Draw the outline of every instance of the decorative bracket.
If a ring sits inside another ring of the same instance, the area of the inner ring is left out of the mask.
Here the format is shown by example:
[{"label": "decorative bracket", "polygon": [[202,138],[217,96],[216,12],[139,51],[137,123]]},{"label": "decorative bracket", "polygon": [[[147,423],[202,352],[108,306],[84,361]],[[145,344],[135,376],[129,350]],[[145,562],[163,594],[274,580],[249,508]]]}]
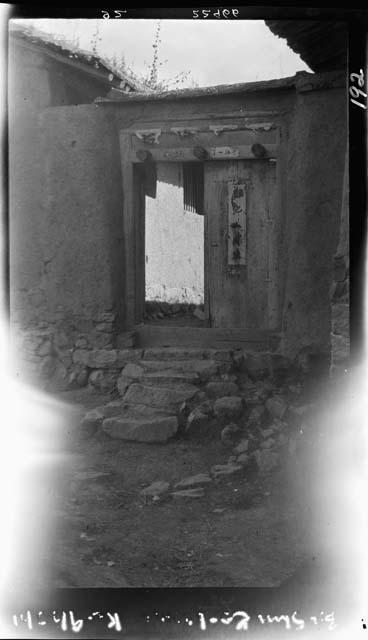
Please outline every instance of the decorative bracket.
[{"label": "decorative bracket", "polygon": [[136,136],[146,144],[158,144],[159,142],[159,137],[161,136],[162,130],[160,129],[152,129],[150,130],[137,130],[134,132]]},{"label": "decorative bracket", "polygon": [[221,125],[211,125],[209,126],[209,130],[213,132],[216,136],[220,135],[225,131],[237,130],[239,128],[238,125],[234,124],[225,124]]},{"label": "decorative bracket", "polygon": [[245,123],[244,128],[255,132],[260,131],[269,131],[275,127],[274,123],[266,123],[262,122],[264,123],[253,123],[249,124]]},{"label": "decorative bracket", "polygon": [[198,129],[189,128],[181,127],[173,127],[169,130],[180,137],[189,137],[194,135],[198,133]]}]

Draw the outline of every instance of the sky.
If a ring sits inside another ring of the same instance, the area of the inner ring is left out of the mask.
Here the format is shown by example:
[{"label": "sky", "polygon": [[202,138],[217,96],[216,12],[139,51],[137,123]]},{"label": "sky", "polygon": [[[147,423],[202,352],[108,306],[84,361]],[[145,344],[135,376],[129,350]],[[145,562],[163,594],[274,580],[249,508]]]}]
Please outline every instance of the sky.
[{"label": "sky", "polygon": [[[190,72],[185,82],[181,87],[194,86],[206,86],[273,79],[294,75],[297,71],[310,70],[306,64],[288,46],[285,40],[275,37],[262,20],[225,21],[183,20],[161,20],[161,41],[159,49],[159,58],[162,63],[158,80],[172,80],[177,74]],[[98,26],[97,52],[104,57],[124,56],[127,64],[135,73],[147,75],[148,65],[152,62],[153,52],[152,48],[158,21],[150,19],[144,20],[104,20],[44,19],[42,20],[23,20],[19,22],[32,24],[40,30],[64,37],[72,41],[78,39],[80,48],[90,51],[93,41],[93,36]]]}]

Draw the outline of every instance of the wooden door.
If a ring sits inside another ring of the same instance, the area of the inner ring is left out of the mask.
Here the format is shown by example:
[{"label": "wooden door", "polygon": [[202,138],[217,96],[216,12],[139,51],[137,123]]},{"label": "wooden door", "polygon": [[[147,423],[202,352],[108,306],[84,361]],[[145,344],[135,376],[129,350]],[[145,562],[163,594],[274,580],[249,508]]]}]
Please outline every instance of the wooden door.
[{"label": "wooden door", "polygon": [[275,163],[264,160],[239,160],[237,161],[210,161],[205,163],[204,178],[206,231],[205,235],[206,281],[208,297],[207,304],[210,326],[224,328],[235,327],[239,328],[278,329],[279,317],[278,301],[277,224],[275,207],[276,175]]}]

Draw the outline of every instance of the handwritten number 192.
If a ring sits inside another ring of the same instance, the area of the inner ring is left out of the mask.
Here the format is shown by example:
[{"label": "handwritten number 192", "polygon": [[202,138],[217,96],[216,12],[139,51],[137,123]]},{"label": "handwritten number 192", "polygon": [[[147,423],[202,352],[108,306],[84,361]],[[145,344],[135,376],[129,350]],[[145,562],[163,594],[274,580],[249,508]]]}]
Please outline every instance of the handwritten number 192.
[{"label": "handwritten number 192", "polygon": [[367,98],[367,94],[362,89],[357,87],[364,87],[364,73],[362,69],[360,69],[359,73],[351,73],[350,78],[351,86],[349,87],[350,101],[363,109],[368,109],[362,98]]}]

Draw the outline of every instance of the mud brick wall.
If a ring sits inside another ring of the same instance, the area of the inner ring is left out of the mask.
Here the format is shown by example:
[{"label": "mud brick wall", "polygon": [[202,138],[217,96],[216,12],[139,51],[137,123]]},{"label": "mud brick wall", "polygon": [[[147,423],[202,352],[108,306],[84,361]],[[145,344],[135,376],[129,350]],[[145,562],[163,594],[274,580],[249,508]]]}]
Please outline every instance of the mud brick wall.
[{"label": "mud brick wall", "polygon": [[112,348],[121,311],[118,302],[123,300],[118,273],[112,286],[109,270],[118,268],[114,251],[121,253],[121,196],[120,157],[112,120],[107,113],[102,114],[91,102],[98,96],[105,95],[109,88],[101,81],[78,71],[66,72],[64,65],[36,51],[16,45],[9,39],[9,98],[10,300],[11,334],[15,354],[14,367],[21,377],[40,377],[43,382],[53,382],[55,388],[86,384],[86,374],[81,364],[73,362],[73,350],[80,348]]},{"label": "mud brick wall", "polygon": [[346,107],[345,88],[326,88],[323,84],[318,87],[317,76],[315,88],[307,79],[300,82],[297,90],[293,121],[289,130],[284,245],[287,263],[285,271],[285,292],[283,314],[284,352],[289,355],[303,349],[309,349],[317,353],[325,354],[327,370],[328,366],[330,343],[330,290],[333,279],[333,257],[338,246],[346,143]]},{"label": "mud brick wall", "polygon": [[[17,350],[43,378],[54,378],[56,388],[66,385],[66,381],[85,383],[85,376],[81,368],[73,366],[72,351],[77,348],[111,348],[114,344],[124,301],[122,274],[120,262],[123,251],[123,229],[120,156],[112,118],[92,105],[45,108],[39,115],[36,128],[38,139],[32,144],[23,146],[24,155],[30,167],[27,178],[32,179],[37,188],[28,190],[29,182],[18,182],[13,188],[16,197],[11,220],[11,313],[13,334]],[[32,195],[26,207],[27,194]],[[14,173],[19,178],[19,166]]]},{"label": "mud brick wall", "polygon": [[[284,334],[283,352],[291,358],[307,346],[329,355],[330,342],[335,354],[346,344],[346,298],[346,270],[333,293],[333,329],[331,335],[331,309],[329,293],[333,279],[333,257],[338,246],[344,169],[346,118],[345,86],[339,81],[304,73],[291,87],[278,90],[211,96],[181,100],[142,102],[130,101],[107,105],[82,105],[24,110],[10,136],[11,211],[10,226],[11,317],[15,340],[33,368],[40,370],[45,379],[54,379],[56,387],[87,383],[83,363],[75,362],[74,353],[76,349],[115,349],[117,334],[125,330],[124,319],[129,303],[125,290],[124,197],[121,178],[123,149],[119,149],[119,131],[143,120],[175,124],[206,116],[211,122],[216,115],[242,110],[253,112],[268,110],[276,112],[272,119],[280,128],[279,178],[279,204],[282,212],[279,253],[280,331]],[[345,265],[347,252],[342,250]]]}]

